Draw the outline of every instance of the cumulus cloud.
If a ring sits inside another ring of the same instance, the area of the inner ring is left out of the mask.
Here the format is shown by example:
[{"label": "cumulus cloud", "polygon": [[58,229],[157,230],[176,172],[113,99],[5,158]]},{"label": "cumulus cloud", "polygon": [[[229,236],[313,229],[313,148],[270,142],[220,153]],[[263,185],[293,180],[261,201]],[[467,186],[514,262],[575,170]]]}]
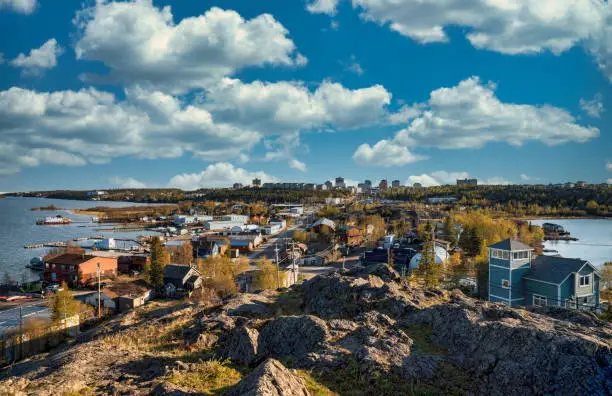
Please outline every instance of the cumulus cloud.
[{"label": "cumulus cloud", "polygon": [[24,14],[30,14],[36,9],[37,5],[37,0],[0,0],[0,10],[4,9],[4,8],[12,10],[12,11]]},{"label": "cumulus cloud", "polygon": [[[77,58],[101,61],[111,69],[109,80],[126,81],[143,85],[148,84],[174,93],[205,86],[244,67],[269,65],[290,66],[304,65],[308,59],[296,52],[296,46],[288,36],[288,30],[271,15],[265,13],[247,21],[237,12],[213,7],[201,16],[183,18],[176,24],[169,5],[159,9],[149,0],[135,0],[126,2],[112,2],[98,1],[93,7],[87,8],[78,13],[75,22],[80,33],[75,48]],[[94,80],[96,76],[85,76]]]},{"label": "cumulus cloud", "polygon": [[400,166],[415,162],[427,158],[422,156],[416,155],[409,151],[407,147],[395,144],[393,141],[385,140],[381,140],[373,146],[365,143],[359,146],[353,155],[353,159],[356,163],[364,165],[381,166],[387,167],[394,166]]},{"label": "cumulus cloud", "polygon": [[205,100],[205,106],[222,120],[229,120],[240,125],[248,125],[271,134],[318,128],[354,129],[376,124],[386,116],[386,106],[390,103],[391,95],[382,85],[376,85],[365,88],[350,90],[338,83],[324,81],[313,92],[300,82],[283,81],[272,83],[257,81],[246,83],[236,79],[225,78],[218,84],[208,89]]},{"label": "cumulus cloud", "polygon": [[307,167],[306,164],[294,158],[289,161],[289,166],[294,169],[298,170],[302,172],[306,172],[307,171]]},{"label": "cumulus cloud", "polygon": [[[502,102],[495,95],[496,84],[483,84],[477,76],[462,81],[455,87],[438,89],[431,92],[428,102],[414,104],[412,113],[407,108],[403,108],[394,119],[408,118],[408,126],[400,131],[391,139],[381,140],[379,158],[385,159],[384,150],[393,150],[396,154],[403,146],[406,150],[421,147],[434,147],[442,149],[455,149],[480,148],[491,142],[504,142],[514,146],[519,146],[529,141],[537,141],[551,146],[569,142],[585,142],[599,136],[599,128],[577,125],[575,118],[566,110],[548,105],[537,106]],[[372,151],[368,145],[361,145],[357,151],[368,154]],[[395,123],[392,115],[390,122]]]},{"label": "cumulus cloud", "polygon": [[612,163],[611,161],[607,161],[606,164],[606,170],[610,172],[612,172]]},{"label": "cumulus cloud", "polygon": [[311,0],[306,6],[307,10],[312,13],[321,13],[326,14],[331,16],[335,15],[337,11],[337,7],[340,0]]},{"label": "cumulus cloud", "polygon": [[22,69],[22,73],[25,75],[39,75],[45,71],[54,68],[57,64],[57,58],[63,53],[63,49],[60,47],[55,38],[52,38],[45,42],[40,48],[32,49],[28,55],[21,53],[14,59],[10,62],[12,66]]},{"label": "cumulus cloud", "polygon": [[80,165],[85,162],[102,163],[119,156],[133,156],[141,158],[172,158],[188,153],[206,160],[240,158],[243,151],[247,151],[260,140],[261,136],[258,132],[214,120],[210,112],[196,105],[188,105],[167,94],[135,88],[126,91],[126,100],[118,101],[113,94],[91,88],[78,91],[60,91],[48,93],[13,87],[0,93],[0,134],[2,141],[0,148],[0,167],[3,173],[14,173],[24,166],[35,166],[44,163]]},{"label": "cumulus cloud", "polygon": [[604,112],[603,97],[601,94],[596,94],[592,100],[586,100],[581,98],[579,102],[581,109],[590,116],[596,118],[600,118],[602,112]]},{"label": "cumulus cloud", "polygon": [[406,182],[407,185],[412,185],[415,183],[420,183],[423,187],[438,186],[448,184],[455,184],[457,179],[462,179],[469,178],[469,174],[466,172],[449,172],[441,170],[440,171],[436,171],[429,174],[413,175],[409,176]]},{"label": "cumulus cloud", "polygon": [[120,188],[130,188],[138,189],[147,188],[146,184],[135,179],[131,177],[114,176],[110,179],[110,183],[114,186]]},{"label": "cumulus cloud", "polygon": [[346,65],[345,69],[350,72],[355,74],[359,76],[364,75],[365,71],[362,67],[357,61],[356,57],[353,55],[351,55],[350,60],[350,62]]},{"label": "cumulus cloud", "polygon": [[[468,172],[449,172],[441,170],[427,174],[427,173],[419,175],[413,175],[409,176],[406,182],[407,185],[412,185],[415,183],[419,183],[425,187],[445,185],[455,185],[457,179],[463,179],[471,177]],[[513,183],[499,176],[495,176],[483,179],[478,179],[478,183],[484,185],[507,185]]]},{"label": "cumulus cloud", "polygon": [[216,187],[227,187],[235,183],[250,184],[254,178],[262,179],[262,183],[269,182],[276,182],[278,179],[263,172],[251,172],[244,169],[235,167],[232,163],[221,162],[208,165],[205,170],[199,173],[186,173],[174,176],[169,183],[169,187],[179,188],[185,190],[195,190],[199,188]]}]

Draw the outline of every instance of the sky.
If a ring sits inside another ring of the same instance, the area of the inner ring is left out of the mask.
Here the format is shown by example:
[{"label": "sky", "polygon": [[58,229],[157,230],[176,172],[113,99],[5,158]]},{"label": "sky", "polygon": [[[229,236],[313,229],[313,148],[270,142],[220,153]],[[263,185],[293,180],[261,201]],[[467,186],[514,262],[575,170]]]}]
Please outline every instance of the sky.
[{"label": "sky", "polygon": [[266,181],[324,182],[341,175],[351,183],[384,179],[427,185],[453,184],[457,178],[476,177],[482,184],[555,183],[576,180],[612,184],[612,5],[602,0],[303,0],[285,1],[263,0],[186,1],[0,0],[0,103],[0,191],[161,187],[196,188],[231,186],[235,181],[248,185],[255,176]]}]

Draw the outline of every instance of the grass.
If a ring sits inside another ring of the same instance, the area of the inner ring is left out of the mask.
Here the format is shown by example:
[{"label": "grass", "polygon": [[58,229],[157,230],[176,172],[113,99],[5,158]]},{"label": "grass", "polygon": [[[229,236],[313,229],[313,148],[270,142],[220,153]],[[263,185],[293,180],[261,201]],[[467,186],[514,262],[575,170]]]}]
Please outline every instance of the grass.
[{"label": "grass", "polygon": [[[309,373],[313,380],[311,383],[314,389],[313,394],[324,395],[341,395],[358,396],[375,395],[379,396],[396,395],[421,395],[426,396],[439,394],[438,389],[423,384],[413,383],[392,373],[378,371],[364,370],[357,361],[353,360],[346,367],[336,370],[325,372],[313,372]],[[317,390],[323,393],[316,393]],[[331,393],[324,393],[327,391]]]},{"label": "grass", "polygon": [[166,381],[178,386],[189,388],[207,395],[214,395],[221,394],[239,382],[243,375],[237,370],[229,366],[226,361],[210,360],[205,362],[197,364],[193,370],[187,371],[178,371],[173,373]]},{"label": "grass", "polygon": [[297,290],[291,290],[279,294],[276,301],[272,304],[271,309],[277,316],[288,315],[295,315],[303,313],[303,296],[301,292]]},{"label": "grass", "polygon": [[402,327],[402,328],[414,342],[412,346],[412,352],[417,355],[436,356],[443,356],[447,354],[446,350],[433,344],[431,340],[432,330],[431,326],[427,324],[413,324],[411,325]]},{"label": "grass", "polygon": [[310,394],[314,396],[335,396],[339,395],[339,394],[331,390],[317,381],[311,374],[309,371],[301,370],[297,370],[295,374],[303,379],[306,387]]}]

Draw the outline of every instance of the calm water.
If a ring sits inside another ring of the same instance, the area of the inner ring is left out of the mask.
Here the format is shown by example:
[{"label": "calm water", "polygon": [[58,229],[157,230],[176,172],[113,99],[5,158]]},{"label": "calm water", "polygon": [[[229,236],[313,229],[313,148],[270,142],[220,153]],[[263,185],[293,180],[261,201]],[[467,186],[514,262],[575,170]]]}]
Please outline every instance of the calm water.
[{"label": "calm water", "polygon": [[[54,211],[31,211],[32,208],[52,205],[67,209],[78,209],[101,206],[121,207],[139,205],[135,203],[99,201],[95,202],[33,198],[2,198],[0,204],[0,277],[7,271],[14,280],[21,280],[24,273],[30,281],[38,278],[38,274],[25,268],[31,258],[44,255],[50,248],[30,249],[24,249],[24,245],[38,243],[54,241],[67,241],[79,237],[86,237],[94,235],[102,235],[119,238],[135,238],[139,235],[148,233],[144,231],[132,232],[104,232],[96,231],[96,228],[109,226],[105,224],[91,224],[90,216],[76,215],[66,210]],[[53,226],[40,226],[35,224],[37,219],[57,215],[67,216],[75,222],[71,225]]]},{"label": "calm water", "polygon": [[572,237],[577,237],[579,241],[549,241],[545,242],[545,248],[557,250],[560,255],[571,258],[580,258],[588,261],[594,265],[599,266],[608,261],[612,261],[612,219],[548,219],[546,220],[531,220],[532,224],[537,225],[547,222],[558,224],[564,227],[566,231],[570,232]]}]

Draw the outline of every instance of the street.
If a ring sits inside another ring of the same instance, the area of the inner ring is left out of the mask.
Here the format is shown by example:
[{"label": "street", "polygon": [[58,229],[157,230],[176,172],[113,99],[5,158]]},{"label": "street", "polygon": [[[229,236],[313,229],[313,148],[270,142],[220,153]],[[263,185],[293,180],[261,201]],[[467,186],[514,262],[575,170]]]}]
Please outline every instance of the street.
[{"label": "street", "polygon": [[285,249],[285,244],[289,242],[293,237],[293,233],[299,226],[292,226],[285,229],[276,235],[271,237],[269,240],[261,245],[256,249],[248,254],[249,260],[255,260],[263,256],[264,257],[274,260],[276,256],[275,249],[278,245],[279,251]]}]

